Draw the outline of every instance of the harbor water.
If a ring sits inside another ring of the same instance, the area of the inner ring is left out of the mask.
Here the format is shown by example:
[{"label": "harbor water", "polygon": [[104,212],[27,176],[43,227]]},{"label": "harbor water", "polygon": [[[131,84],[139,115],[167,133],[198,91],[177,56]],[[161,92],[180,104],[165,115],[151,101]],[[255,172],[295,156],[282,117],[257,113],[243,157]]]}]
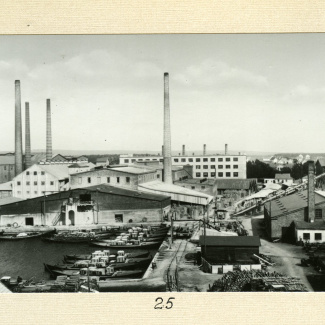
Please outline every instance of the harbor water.
[{"label": "harbor water", "polygon": [[[63,264],[63,256],[70,254],[90,254],[97,250],[102,250],[107,248],[91,246],[86,243],[51,243],[42,241],[39,237],[34,239],[16,241],[0,241],[0,277],[7,276],[11,276],[13,279],[19,276],[22,278],[27,280],[33,277],[37,280],[46,280],[50,279],[49,273],[45,272],[43,263],[50,264]],[[135,253],[138,251],[134,249],[124,249],[125,252],[131,252]],[[157,250],[149,250],[153,257]],[[110,249],[113,254],[116,254],[118,247],[114,250]]]}]

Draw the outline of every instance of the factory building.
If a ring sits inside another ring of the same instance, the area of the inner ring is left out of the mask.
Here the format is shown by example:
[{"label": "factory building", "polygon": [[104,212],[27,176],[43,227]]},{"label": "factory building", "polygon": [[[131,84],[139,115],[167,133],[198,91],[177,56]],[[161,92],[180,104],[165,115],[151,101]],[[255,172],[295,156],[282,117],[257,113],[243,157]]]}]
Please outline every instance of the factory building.
[{"label": "factory building", "polygon": [[45,159],[40,163],[45,163],[45,161],[52,164],[53,163],[64,163],[68,164],[77,163],[88,163],[88,158],[85,156],[73,157],[75,156],[64,156],[60,154],[58,154],[49,159]]},{"label": "factory building", "polygon": [[122,187],[137,190],[139,184],[157,179],[157,173],[155,169],[149,169],[141,167],[129,166],[115,166],[117,167],[99,168],[95,168],[91,170],[75,174],[70,176],[70,185],[71,189],[91,186],[92,185],[103,184],[107,184],[118,187]]},{"label": "factory building", "polygon": [[301,191],[266,203],[264,207],[264,217],[267,233],[270,239],[274,239],[281,238],[286,241],[311,240],[312,235],[315,237],[314,232],[321,233],[323,230],[325,222],[325,193],[321,191],[315,191],[314,180],[315,182],[314,165],[313,161],[309,161],[308,166],[308,183],[307,190]]},{"label": "factory building", "polygon": [[[242,155],[219,155],[211,155],[181,156],[172,156],[171,161],[173,166],[181,166],[190,165],[193,169],[193,178],[209,178],[218,179],[222,178],[231,179],[246,179],[246,156]],[[120,164],[126,164],[138,162],[162,161],[162,157],[157,155],[155,156],[142,156],[130,154],[126,155],[120,155]]]},{"label": "factory building", "polygon": [[12,197],[12,182],[8,182],[0,184],[0,199],[8,197]]},{"label": "factory building", "polygon": [[81,225],[103,224],[115,225],[149,222],[162,222],[164,216],[170,211],[170,197],[115,187],[105,184],[102,184],[81,189],[75,189],[30,199],[12,204],[2,205],[0,209],[0,226],[17,223],[19,226],[32,225],[46,225],[51,226],[68,225],[83,226]]},{"label": "factory building", "polygon": [[18,175],[13,179],[12,184],[13,196],[16,197],[26,199],[40,196],[65,190],[64,186],[68,183],[69,179],[69,170],[68,166],[63,164],[57,165],[37,165],[35,164]]},{"label": "factory building", "polygon": [[8,153],[9,154],[0,155],[0,184],[3,183],[5,183],[11,181],[15,176],[15,158],[14,154]]}]

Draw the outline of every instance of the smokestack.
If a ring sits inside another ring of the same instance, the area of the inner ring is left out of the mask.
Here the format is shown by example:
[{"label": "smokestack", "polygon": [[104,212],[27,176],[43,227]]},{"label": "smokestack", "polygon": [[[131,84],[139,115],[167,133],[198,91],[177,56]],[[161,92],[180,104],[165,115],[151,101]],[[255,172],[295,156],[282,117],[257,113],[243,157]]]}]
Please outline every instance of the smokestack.
[{"label": "smokestack", "polygon": [[204,144],[203,147],[203,155],[206,155],[206,144]]},{"label": "smokestack", "polygon": [[162,155],[164,158],[164,145],[162,145]]},{"label": "smokestack", "polygon": [[225,155],[228,155],[228,146],[229,145],[225,144]]},{"label": "smokestack", "polygon": [[308,217],[308,222],[314,222],[315,218],[315,188],[314,184],[315,180],[314,173],[314,162],[312,161],[308,161],[308,188],[307,192],[308,196],[308,214],[307,219]]},{"label": "smokestack", "polygon": [[15,80],[15,175],[16,175],[20,174],[23,170],[23,160],[22,139],[22,128],[21,107],[21,95],[20,82],[19,80]]},{"label": "smokestack", "polygon": [[170,117],[169,94],[169,75],[168,73],[164,73],[164,182],[167,183],[172,184],[172,177],[171,154],[171,138],[170,121]]},{"label": "smokestack", "polygon": [[30,166],[31,168],[31,149],[30,130],[30,121],[29,104],[27,101],[25,104],[25,167],[27,170]]},{"label": "smokestack", "polygon": [[50,161],[52,157],[52,144],[51,125],[51,112],[50,99],[47,99],[46,104],[47,102],[47,107],[46,120],[47,118],[46,127],[46,161]]},{"label": "smokestack", "polygon": [[182,145],[182,155],[185,156],[185,145]]}]

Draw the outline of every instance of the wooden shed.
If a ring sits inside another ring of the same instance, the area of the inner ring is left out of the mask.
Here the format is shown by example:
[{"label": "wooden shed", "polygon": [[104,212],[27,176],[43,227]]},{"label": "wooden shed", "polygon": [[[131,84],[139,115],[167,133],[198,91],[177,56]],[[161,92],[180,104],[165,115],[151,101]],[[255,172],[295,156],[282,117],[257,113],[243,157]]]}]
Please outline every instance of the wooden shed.
[{"label": "wooden shed", "polygon": [[253,254],[259,254],[259,248],[261,245],[260,238],[256,236],[200,236],[199,244],[200,242],[202,256],[211,264],[230,264],[251,263]]}]

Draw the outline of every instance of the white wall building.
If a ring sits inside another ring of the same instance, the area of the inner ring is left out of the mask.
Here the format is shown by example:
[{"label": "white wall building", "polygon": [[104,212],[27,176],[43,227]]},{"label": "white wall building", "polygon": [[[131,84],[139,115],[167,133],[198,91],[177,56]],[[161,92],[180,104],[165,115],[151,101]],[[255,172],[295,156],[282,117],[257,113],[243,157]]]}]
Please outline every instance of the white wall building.
[{"label": "white wall building", "polygon": [[[196,156],[172,156],[172,166],[178,166],[189,165],[193,166],[193,178],[218,178],[241,179],[247,179],[246,170],[246,155],[198,155]],[[163,157],[159,155],[153,156],[144,156],[128,154],[128,155],[120,155],[120,164],[130,164],[141,161],[163,161]]]}]

